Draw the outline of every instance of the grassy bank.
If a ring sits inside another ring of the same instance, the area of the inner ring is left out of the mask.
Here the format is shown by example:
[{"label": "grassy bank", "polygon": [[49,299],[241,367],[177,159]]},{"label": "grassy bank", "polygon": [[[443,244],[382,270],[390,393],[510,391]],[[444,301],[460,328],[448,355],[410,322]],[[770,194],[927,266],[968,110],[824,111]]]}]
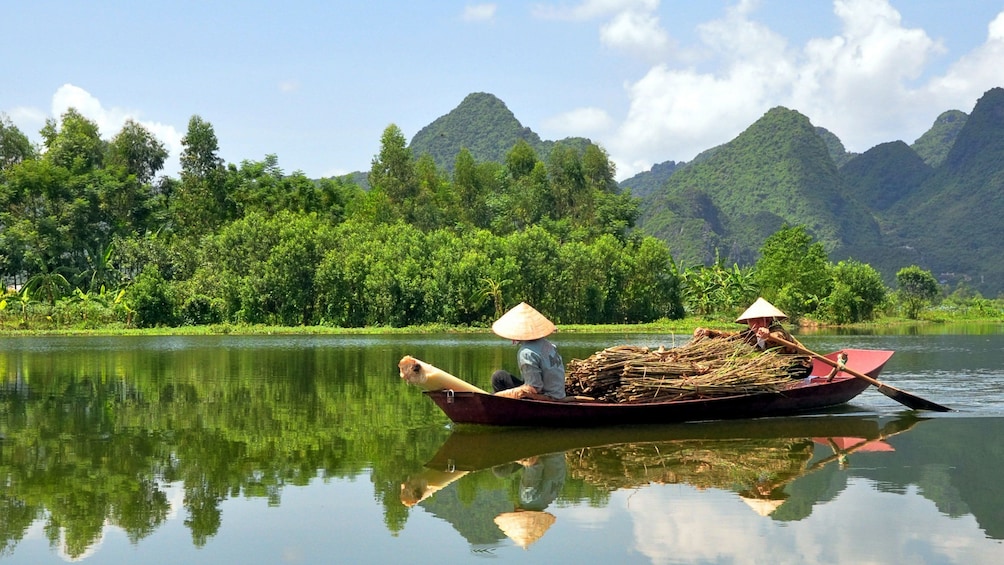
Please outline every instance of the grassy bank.
[{"label": "grassy bank", "polygon": [[[233,324],[221,324],[197,326],[142,328],[126,327],[120,324],[112,324],[99,327],[40,327],[32,328],[0,327],[0,336],[65,336],[190,335],[377,335],[446,333],[490,333],[490,327],[479,327],[435,325],[412,326],[399,328],[383,326],[348,328],[325,326],[276,326]],[[609,324],[601,325],[559,324],[559,332],[574,333],[691,333],[695,327],[707,327],[723,329],[739,329],[743,327],[730,320],[699,317],[689,317],[678,320],[664,320],[642,324]],[[954,324],[1004,324],[1004,319],[997,317],[946,317],[926,316],[919,320],[896,317],[885,317],[870,322],[839,326],[843,328],[863,330],[889,328],[900,326],[938,326]],[[804,320],[799,328],[793,328],[796,333],[806,333],[835,327]]]}]

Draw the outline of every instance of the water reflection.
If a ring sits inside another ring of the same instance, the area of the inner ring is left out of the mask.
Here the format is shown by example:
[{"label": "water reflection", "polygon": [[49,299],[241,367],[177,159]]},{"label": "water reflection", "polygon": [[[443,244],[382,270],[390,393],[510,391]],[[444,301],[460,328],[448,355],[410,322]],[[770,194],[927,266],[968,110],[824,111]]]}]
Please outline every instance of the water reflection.
[{"label": "water reflection", "polygon": [[[879,393],[865,393],[850,406],[821,417],[653,427],[560,431],[451,429],[444,415],[420,393],[401,384],[395,364],[405,353],[435,359],[441,368],[484,387],[492,369],[513,361],[511,345],[490,335],[340,336],[336,337],[2,338],[0,351],[0,563],[39,563],[86,558],[88,562],[238,562],[280,562],[282,543],[297,537],[304,562],[327,562],[348,551],[359,562],[393,561],[405,552],[416,554],[416,562],[451,561],[450,549],[524,550],[559,561],[674,561],[657,556],[687,555],[703,561],[730,560],[727,552],[703,560],[710,548],[732,545],[764,562],[775,548],[792,549],[791,535],[808,529],[810,542],[831,550],[860,546],[857,539],[823,537],[827,527],[848,528],[873,545],[895,538],[907,558],[907,543],[1001,549],[1004,532],[1004,498],[999,469],[1004,466],[1003,336],[913,336],[809,337],[817,351],[846,346],[897,350],[884,375],[898,387],[964,410],[924,421],[896,435],[901,407]],[[664,335],[565,335],[560,346],[571,357],[584,357],[611,344],[669,344]],[[419,539],[435,526],[448,530],[442,544],[426,549]],[[723,500],[743,514],[735,516],[720,511]],[[888,508],[897,503],[910,509],[892,517]],[[869,524],[858,516],[882,516]],[[949,558],[929,562],[975,562]],[[857,561],[883,561],[867,554]]]},{"label": "water reflection", "polygon": [[[891,420],[853,416],[780,419],[692,424],[661,427],[629,427],[582,430],[519,429],[515,430],[478,429],[454,431],[420,473],[413,474],[401,486],[401,502],[408,507],[418,505],[449,523],[474,546],[490,545],[507,537],[524,549],[541,538],[557,519],[547,510],[569,482],[573,498],[604,504],[616,491],[637,489],[649,485],[685,484],[701,490],[714,489],[734,493],[759,516],[778,516],[781,520],[803,519],[826,494],[820,491],[808,496],[798,488],[797,481],[815,472],[846,470],[854,453],[882,453],[896,450],[886,440],[910,430],[923,420],[911,411]],[[779,512],[792,496],[798,500],[792,512]]]}]

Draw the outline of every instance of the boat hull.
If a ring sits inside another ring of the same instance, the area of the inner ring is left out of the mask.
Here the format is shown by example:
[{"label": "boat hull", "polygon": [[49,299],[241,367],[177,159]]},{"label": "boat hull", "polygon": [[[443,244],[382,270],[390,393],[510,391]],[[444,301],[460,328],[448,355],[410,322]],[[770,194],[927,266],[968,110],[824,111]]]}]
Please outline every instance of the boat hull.
[{"label": "boat hull", "polygon": [[[828,365],[815,360],[811,379],[804,384],[779,392],[765,392],[708,398],[644,403],[616,403],[514,399],[480,393],[445,390],[425,392],[454,423],[499,426],[588,427],[631,424],[645,424],[766,417],[814,411],[847,403],[870,386],[866,381],[841,372],[830,381],[826,377],[832,368]],[[848,354],[847,367],[876,379],[893,352],[882,350],[849,350],[842,350]],[[835,360],[839,351],[826,355]]]}]

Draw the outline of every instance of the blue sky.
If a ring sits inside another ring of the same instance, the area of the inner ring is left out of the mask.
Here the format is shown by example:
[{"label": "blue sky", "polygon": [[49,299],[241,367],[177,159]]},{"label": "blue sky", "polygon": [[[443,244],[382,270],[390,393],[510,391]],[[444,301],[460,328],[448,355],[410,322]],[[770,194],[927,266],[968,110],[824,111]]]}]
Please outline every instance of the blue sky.
[{"label": "blue sky", "polygon": [[795,109],[838,135],[849,150],[858,152],[897,138],[911,144],[946,109],[970,111],[984,91],[1004,84],[1004,1],[860,0],[735,0],[731,1],[585,0],[486,2],[340,2],[68,1],[36,0],[6,5],[0,44],[0,111],[36,142],[44,121],[74,107],[99,124],[103,138],[112,138],[129,117],[151,129],[172,151],[165,173],[177,174],[180,141],[193,114],[213,124],[224,160],[235,163],[277,154],[281,168],[317,177],[368,169],[386,125],[397,124],[409,140],[419,129],[456,107],[471,92],[490,92],[503,100],[521,122],[549,140],[578,135],[592,138],[609,152],[622,179],[665,160],[688,161],[704,149],[729,141],[775,105]]}]

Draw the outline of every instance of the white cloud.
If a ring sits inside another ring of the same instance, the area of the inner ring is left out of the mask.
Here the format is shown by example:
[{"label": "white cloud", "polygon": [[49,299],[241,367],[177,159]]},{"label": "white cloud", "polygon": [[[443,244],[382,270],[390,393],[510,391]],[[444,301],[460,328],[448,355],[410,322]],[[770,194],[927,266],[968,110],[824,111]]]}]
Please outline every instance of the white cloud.
[{"label": "white cloud", "polygon": [[670,39],[667,33],[662,28],[658,17],[651,13],[638,11],[626,11],[618,14],[609,22],[601,27],[600,34],[601,43],[609,47],[639,54],[646,57],[656,57],[667,53],[670,45]]},{"label": "white cloud", "polygon": [[729,8],[724,19],[700,25],[699,35],[705,48],[720,66],[716,72],[700,72],[692,68],[677,69],[664,65],[655,66],[641,79],[627,87],[630,104],[627,117],[608,147],[622,176],[629,176],[665,159],[690,160],[699,152],[727,141],[777,103],[771,99],[795,78],[796,72],[785,40],[764,26],[747,18],[747,6]]},{"label": "white cloud", "polygon": [[900,14],[886,2],[872,2],[865,0],[836,1],[834,11],[844,25],[841,34],[831,38],[810,40],[806,45],[799,78],[794,84],[787,104],[810,116],[817,124],[833,130],[849,146],[864,150],[877,143],[889,140],[906,125],[915,128],[929,126],[938,113],[928,116],[924,110],[928,105],[923,90],[910,85],[923,74],[927,64],[945,49],[920,29],[909,29],[902,26]]},{"label": "white cloud", "polygon": [[497,5],[493,3],[466,5],[462,17],[464,21],[474,22],[491,21],[494,17],[497,10]]},{"label": "white cloud", "polygon": [[169,154],[165,169],[161,174],[174,174],[172,165],[176,164],[182,148],[181,141],[184,134],[171,125],[141,119],[139,112],[115,107],[107,108],[95,97],[85,90],[72,84],[63,84],[53,96],[51,109],[52,115],[58,122],[61,115],[71,108],[75,108],[81,115],[95,122],[103,138],[110,139],[121,130],[127,119],[131,119],[145,127],[158,139],[165,144]]},{"label": "white cloud", "polygon": [[608,20],[601,26],[599,34],[601,43],[608,47],[641,56],[649,60],[654,60],[667,54],[672,43],[668,34],[663,28],[657,13],[660,4],[660,0],[588,0],[572,6],[537,5],[532,8],[532,13],[536,18],[575,21],[586,21],[596,19]]},{"label": "white cloud", "polygon": [[587,20],[606,17],[620,13],[634,11],[651,12],[656,10],[660,4],[660,0],[586,0],[575,5],[569,6],[563,5],[559,6],[538,4],[532,8],[532,14],[536,17],[544,19],[569,20]]},{"label": "white cloud", "polygon": [[970,104],[983,93],[993,87],[1004,86],[1004,67],[1001,63],[1004,59],[1004,10],[988,25],[987,39],[983,45],[962,57],[949,68],[945,75],[934,79],[929,88],[932,96],[946,104]]},{"label": "white cloud", "polygon": [[11,120],[24,134],[29,136],[41,129],[48,115],[43,111],[36,108],[20,106],[14,108],[7,113]]},{"label": "white cloud", "polygon": [[968,111],[986,89],[1004,84],[1004,11],[989,24],[986,44],[959,58],[942,77],[925,76],[934,60],[945,52],[944,46],[921,29],[905,27],[898,11],[886,0],[835,0],[832,7],[842,26],[835,36],[810,39],[802,46],[790,46],[785,38],[755,19],[756,2],[743,1],[726,9],[722,18],[698,26],[699,46],[684,46],[685,51],[702,53],[702,68],[674,66],[666,62],[653,66],[643,77],[625,86],[630,107],[616,134],[606,143],[622,179],[664,160],[690,160],[699,152],[730,140],[775,105],[795,109],[838,135],[850,151],[864,151],[879,143],[900,139],[910,143],[926,130],[942,111],[955,108]]},{"label": "white cloud", "polygon": [[551,130],[557,131],[566,136],[589,136],[608,132],[613,125],[613,120],[604,109],[592,107],[576,109],[566,113],[555,116],[545,121],[544,127]]}]

